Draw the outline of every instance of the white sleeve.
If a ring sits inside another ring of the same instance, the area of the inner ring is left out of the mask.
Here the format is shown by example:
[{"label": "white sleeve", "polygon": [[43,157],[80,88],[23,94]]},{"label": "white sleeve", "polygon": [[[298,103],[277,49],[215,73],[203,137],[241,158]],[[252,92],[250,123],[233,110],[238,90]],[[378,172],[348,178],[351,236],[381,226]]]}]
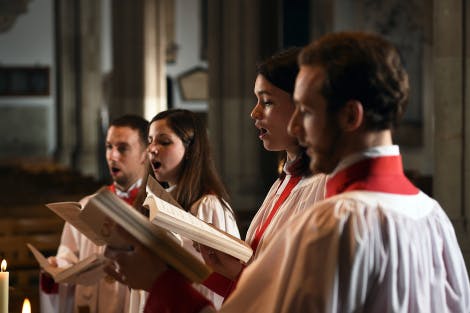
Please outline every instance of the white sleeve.
[{"label": "white sleeve", "polygon": [[61,241],[56,256],[59,267],[63,267],[68,265],[77,263],[79,260],[79,250],[81,238],[82,237],[81,233],[77,230],[70,224],[66,222],[64,226],[63,231],[61,237]]},{"label": "white sleeve", "polygon": [[[307,211],[282,227],[270,243],[253,263],[244,270],[234,292],[224,304],[222,312],[239,312],[239,308],[243,307],[245,312],[342,312],[344,305],[350,301],[361,301],[369,288],[369,281],[357,279],[357,271],[367,271],[371,268],[369,262],[373,262],[361,247],[367,246],[367,238],[361,238],[361,234],[357,232],[356,226],[360,224],[354,216],[346,213],[338,217],[330,203],[326,204]],[[340,290],[338,286],[340,278],[342,285]]]},{"label": "white sleeve", "polygon": [[221,202],[215,195],[205,195],[201,200],[197,202],[196,216],[200,219],[215,226],[215,227],[228,233],[240,239],[240,235],[238,227],[231,209],[228,203],[224,201],[225,206]]},{"label": "white sleeve", "polygon": [[[215,195],[206,195],[196,202],[191,209],[191,212],[195,212],[197,217],[202,220],[213,225],[217,228],[229,233],[234,236],[240,238],[239,231],[236,222],[229,205],[225,202],[225,207]],[[194,284],[195,289],[196,289],[213,303],[213,304],[217,309],[221,307],[223,300],[223,298],[214,292],[202,285]],[[193,241],[183,237],[183,247],[204,262],[204,261],[201,255],[193,246]]]}]

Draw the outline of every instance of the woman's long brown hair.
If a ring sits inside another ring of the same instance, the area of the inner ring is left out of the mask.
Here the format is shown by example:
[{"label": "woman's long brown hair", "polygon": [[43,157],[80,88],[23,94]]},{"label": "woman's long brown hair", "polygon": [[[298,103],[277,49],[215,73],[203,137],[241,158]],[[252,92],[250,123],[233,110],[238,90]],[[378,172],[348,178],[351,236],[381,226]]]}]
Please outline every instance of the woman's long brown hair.
[{"label": "woman's long brown hair", "polygon": [[185,153],[182,165],[181,173],[176,186],[172,193],[178,203],[188,211],[195,202],[205,195],[210,194],[217,196],[223,205],[228,209],[224,202],[229,200],[228,194],[216,170],[212,156],[206,128],[192,111],[181,109],[173,109],[158,113],[150,122],[150,124],[159,120],[165,120],[167,124],[171,129],[182,141],[185,147]]}]

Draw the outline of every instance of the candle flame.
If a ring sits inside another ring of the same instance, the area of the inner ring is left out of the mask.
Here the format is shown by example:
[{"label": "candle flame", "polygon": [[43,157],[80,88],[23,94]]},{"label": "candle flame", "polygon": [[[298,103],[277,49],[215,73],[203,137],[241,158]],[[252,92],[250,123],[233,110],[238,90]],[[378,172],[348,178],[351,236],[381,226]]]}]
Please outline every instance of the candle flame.
[{"label": "candle flame", "polygon": [[25,298],[24,303],[23,301],[22,313],[31,313],[31,306],[30,302],[28,298]]},{"label": "candle flame", "polygon": [[7,267],[7,263],[5,259],[3,259],[0,266],[1,268],[1,272],[5,272]]}]

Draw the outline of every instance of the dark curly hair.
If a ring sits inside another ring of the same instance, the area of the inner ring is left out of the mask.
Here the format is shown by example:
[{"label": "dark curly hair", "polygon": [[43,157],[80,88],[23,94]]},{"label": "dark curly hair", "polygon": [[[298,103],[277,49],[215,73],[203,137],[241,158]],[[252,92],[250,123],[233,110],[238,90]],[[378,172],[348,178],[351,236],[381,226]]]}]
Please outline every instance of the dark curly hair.
[{"label": "dark curly hair", "polygon": [[407,103],[409,91],[409,85],[408,76],[402,64],[400,56],[396,48],[388,41],[376,34],[357,32],[342,32],[329,34],[312,43],[304,48],[299,57],[299,64],[309,66],[321,66],[325,71],[326,76],[323,87],[322,92],[328,103],[330,112],[337,112],[348,100],[356,100],[362,103],[365,114],[365,127],[370,130],[377,130],[392,129],[404,113]]}]

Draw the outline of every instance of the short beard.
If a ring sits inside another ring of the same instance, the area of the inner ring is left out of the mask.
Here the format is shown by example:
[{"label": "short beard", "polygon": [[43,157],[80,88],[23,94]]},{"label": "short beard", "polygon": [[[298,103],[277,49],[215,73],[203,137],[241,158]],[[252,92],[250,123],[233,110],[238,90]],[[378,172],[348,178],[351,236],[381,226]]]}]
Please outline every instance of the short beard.
[{"label": "short beard", "polygon": [[116,178],[118,179],[114,180],[114,183],[120,187],[121,188],[123,188],[122,192],[123,191],[127,191],[123,189],[127,187],[125,186],[128,186],[129,182],[127,178]]},{"label": "short beard", "polygon": [[331,126],[326,131],[330,133],[331,135],[329,139],[330,144],[327,148],[325,153],[319,154],[315,153],[316,155],[312,157],[310,161],[310,168],[313,173],[318,173],[331,174],[336,168],[339,163],[340,159],[340,152],[339,152],[341,145],[343,136],[343,132],[338,126],[335,120],[332,117],[329,122]]}]

